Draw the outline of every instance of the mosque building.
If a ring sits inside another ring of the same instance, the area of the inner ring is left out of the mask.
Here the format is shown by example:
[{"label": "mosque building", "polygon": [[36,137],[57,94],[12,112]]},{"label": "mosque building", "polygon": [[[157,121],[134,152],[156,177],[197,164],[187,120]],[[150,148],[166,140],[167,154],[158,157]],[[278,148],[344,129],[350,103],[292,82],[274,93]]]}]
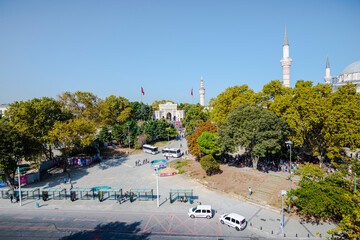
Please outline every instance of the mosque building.
[{"label": "mosque building", "polygon": [[[329,57],[327,57],[324,80],[326,84],[332,84],[333,88],[333,91],[337,91],[340,86],[350,83],[356,84],[357,88],[356,91],[360,94],[360,60],[349,65],[345,68],[339,76],[332,77],[330,74],[330,70]],[[285,30],[283,46],[283,57],[280,62],[283,69],[283,87],[290,87],[290,68],[292,60],[289,56],[289,42],[286,29],[286,24],[285,26]]]}]

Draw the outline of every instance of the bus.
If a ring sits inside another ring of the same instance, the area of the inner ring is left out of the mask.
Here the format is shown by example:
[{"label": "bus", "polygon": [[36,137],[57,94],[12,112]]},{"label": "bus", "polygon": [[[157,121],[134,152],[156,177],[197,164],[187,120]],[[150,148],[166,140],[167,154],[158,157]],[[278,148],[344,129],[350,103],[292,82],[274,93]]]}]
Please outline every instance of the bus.
[{"label": "bus", "polygon": [[163,156],[168,157],[172,157],[176,158],[181,157],[182,153],[181,155],[181,152],[179,148],[166,148],[162,150],[162,152]]},{"label": "bus", "polygon": [[154,155],[158,153],[159,151],[158,152],[158,147],[157,147],[150,145],[143,145],[143,150],[145,153],[149,153]]}]

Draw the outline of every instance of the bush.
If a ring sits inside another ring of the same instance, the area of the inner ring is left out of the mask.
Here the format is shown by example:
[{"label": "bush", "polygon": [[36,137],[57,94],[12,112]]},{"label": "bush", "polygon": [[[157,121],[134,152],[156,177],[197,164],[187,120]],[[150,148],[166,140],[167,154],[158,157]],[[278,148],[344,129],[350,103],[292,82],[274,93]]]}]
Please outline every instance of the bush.
[{"label": "bush", "polygon": [[205,170],[206,174],[210,176],[211,175],[220,171],[220,164],[216,161],[212,155],[207,155],[203,157],[202,157],[200,161],[201,167]]}]

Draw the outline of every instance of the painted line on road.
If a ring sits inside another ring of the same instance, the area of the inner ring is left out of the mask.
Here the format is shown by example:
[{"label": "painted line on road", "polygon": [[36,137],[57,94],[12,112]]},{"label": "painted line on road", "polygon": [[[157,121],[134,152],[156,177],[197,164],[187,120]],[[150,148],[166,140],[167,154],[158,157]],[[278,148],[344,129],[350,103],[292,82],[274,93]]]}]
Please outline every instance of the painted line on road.
[{"label": "painted line on road", "polygon": [[59,204],[62,205],[68,201],[66,200],[65,200],[61,203]]},{"label": "painted line on road", "polygon": [[180,218],[178,216],[174,215],[182,224],[178,225],[176,228],[172,229],[172,234],[174,230],[183,225],[189,230],[191,234],[195,234],[194,233],[185,223],[191,219],[189,218],[185,221],[180,220]]},{"label": "painted line on road", "polygon": [[200,219],[205,223],[200,229],[197,230],[199,231],[195,231],[198,233],[199,232],[206,227],[207,224],[210,228],[211,228],[217,233],[219,234],[219,232],[209,224],[214,220],[214,216],[209,222],[209,220],[205,221],[204,219]]},{"label": "painted line on road", "polygon": [[18,219],[34,219],[31,217],[13,217],[11,218]]},{"label": "painted line on road", "polygon": [[167,231],[168,233],[170,231],[174,217],[174,216],[173,214],[170,222],[169,227]]},{"label": "painted line on road", "polygon": [[128,164],[125,163],[121,164],[130,168],[134,168],[134,167]]},{"label": "painted line on road", "polygon": [[98,221],[95,219],[81,219],[77,218],[72,221]]}]

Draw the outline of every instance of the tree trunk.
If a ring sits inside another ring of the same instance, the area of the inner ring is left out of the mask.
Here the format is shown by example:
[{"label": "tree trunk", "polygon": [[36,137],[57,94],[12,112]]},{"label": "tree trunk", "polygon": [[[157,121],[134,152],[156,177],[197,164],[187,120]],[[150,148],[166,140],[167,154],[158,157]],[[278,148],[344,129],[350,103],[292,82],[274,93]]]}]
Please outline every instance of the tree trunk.
[{"label": "tree trunk", "polygon": [[6,181],[11,189],[13,189],[15,186],[14,178],[11,178],[10,174],[11,176],[11,174],[5,171],[4,173],[6,178]]},{"label": "tree trunk", "polygon": [[259,158],[255,156],[252,156],[252,158],[253,168],[256,169],[257,167],[258,160]]}]

